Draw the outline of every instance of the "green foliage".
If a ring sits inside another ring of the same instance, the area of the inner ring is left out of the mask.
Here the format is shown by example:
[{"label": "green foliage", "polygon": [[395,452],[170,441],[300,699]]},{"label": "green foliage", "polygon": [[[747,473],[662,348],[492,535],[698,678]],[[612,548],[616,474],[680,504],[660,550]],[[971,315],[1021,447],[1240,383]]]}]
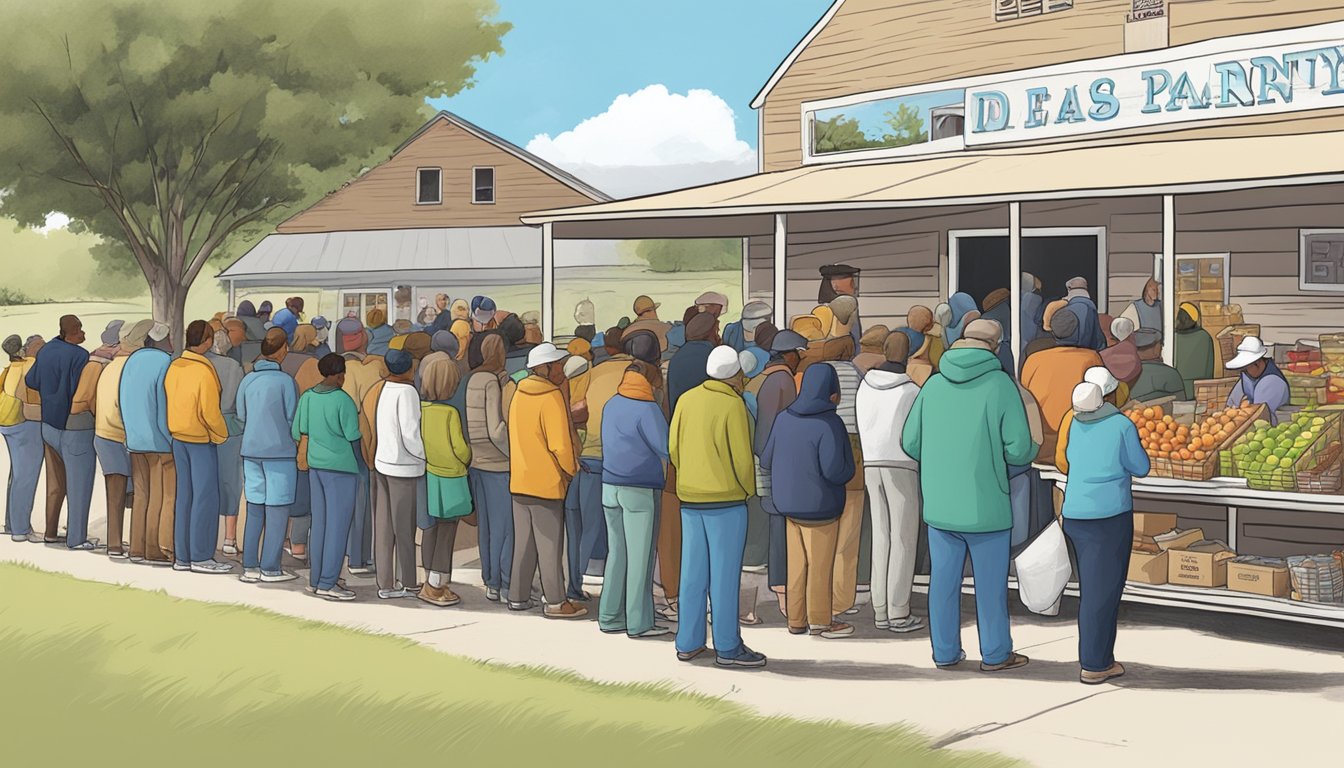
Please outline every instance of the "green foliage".
[{"label": "green foliage", "polygon": [[[19,565],[0,564],[0,647],[5,648],[7,691],[0,708],[12,737],[4,747],[5,765],[157,765],[168,761],[152,755],[193,755],[193,766],[238,765],[243,752],[311,765],[450,765],[583,767],[632,762],[647,768],[695,766],[772,767],[814,764],[1000,768],[1015,763],[987,754],[932,748],[926,738],[906,727],[877,727],[760,716],[729,700],[685,692],[684,686],[600,684],[563,672],[485,664],[440,652],[403,638],[363,632],[235,605],[189,601],[127,587],[85,582]],[[586,627],[597,638],[567,639],[556,628],[521,617],[503,617],[555,645],[555,656],[604,653],[595,625]],[[676,675],[670,644],[659,644],[658,658]],[[460,608],[442,612],[442,622],[470,621]],[[143,755],[130,756],[122,744],[144,744]],[[79,723],[79,738],[69,738],[69,723]]]},{"label": "green foliage", "polygon": [[695,272],[740,269],[743,256],[741,239],[678,239],[674,240],[641,240],[635,246],[635,254],[655,272]]},{"label": "green foliage", "polygon": [[45,233],[16,224],[13,220],[0,218],[0,281],[10,292],[9,300],[0,299],[0,304],[12,304],[83,299],[115,299],[142,296],[148,291],[133,262],[110,262],[117,269],[110,269],[96,261],[96,253],[109,245],[93,234],[57,229]]},{"label": "green foliage", "polygon": [[31,304],[35,301],[20,290],[4,286],[0,286],[0,306],[13,306]]},{"label": "green foliage", "polygon": [[900,103],[895,113],[888,111],[885,116],[890,133],[883,136],[882,145],[886,147],[899,147],[928,142],[928,133],[924,121],[919,115],[918,110],[905,103]]},{"label": "green foliage", "polygon": [[864,134],[855,118],[845,118],[844,114],[839,114],[830,120],[815,119],[813,125],[814,154],[820,154],[849,151],[860,149],[883,147],[882,141],[871,139]]},{"label": "green foliage", "polygon": [[491,20],[497,9],[492,0],[406,0],[380,8],[347,0],[214,0],[208,3],[145,3],[141,0],[45,0],[7,5],[0,34],[0,189],[7,190],[0,212],[27,225],[39,225],[51,210],[69,214],[74,232],[90,232],[123,247],[99,251],[101,264],[132,259],[150,285],[156,314],[179,326],[185,293],[208,261],[239,253],[251,238],[379,160],[427,117],[426,98],[453,94],[470,85],[476,62],[502,51],[500,39],[509,26]]}]

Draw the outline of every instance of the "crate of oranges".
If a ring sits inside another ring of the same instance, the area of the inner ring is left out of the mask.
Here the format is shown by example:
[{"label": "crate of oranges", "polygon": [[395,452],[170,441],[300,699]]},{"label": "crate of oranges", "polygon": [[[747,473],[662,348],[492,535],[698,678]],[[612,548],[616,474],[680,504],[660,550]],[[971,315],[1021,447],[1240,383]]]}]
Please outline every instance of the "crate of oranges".
[{"label": "crate of oranges", "polygon": [[1166,412],[1162,406],[1147,406],[1131,410],[1127,415],[1138,428],[1141,442],[1151,461],[1153,476],[1196,481],[1209,480],[1218,473],[1220,448],[1233,442],[1264,412],[1264,405],[1226,408],[1202,418],[1192,414],[1176,416]]}]

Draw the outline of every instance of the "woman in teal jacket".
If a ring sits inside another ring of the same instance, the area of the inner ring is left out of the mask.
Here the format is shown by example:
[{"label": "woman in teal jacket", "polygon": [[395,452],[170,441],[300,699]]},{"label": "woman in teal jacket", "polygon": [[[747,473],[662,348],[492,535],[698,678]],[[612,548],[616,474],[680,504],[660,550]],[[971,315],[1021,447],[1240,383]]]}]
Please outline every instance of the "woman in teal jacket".
[{"label": "woman in teal jacket", "polygon": [[1072,397],[1074,418],[1069,428],[1065,467],[1068,479],[1062,511],[1065,532],[1075,547],[1081,595],[1079,614],[1081,682],[1095,685],[1124,674],[1124,667],[1114,660],[1119,604],[1129,565],[1133,531],[1132,478],[1147,476],[1151,462],[1142,447],[1136,426],[1112,404],[1105,401],[1101,387],[1085,381],[1075,387]]}]

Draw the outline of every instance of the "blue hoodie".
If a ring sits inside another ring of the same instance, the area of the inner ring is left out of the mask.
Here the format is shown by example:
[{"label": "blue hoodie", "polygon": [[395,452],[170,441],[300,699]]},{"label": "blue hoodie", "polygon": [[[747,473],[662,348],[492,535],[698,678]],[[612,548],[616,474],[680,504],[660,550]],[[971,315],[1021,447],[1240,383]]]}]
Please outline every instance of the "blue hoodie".
[{"label": "blue hoodie", "polygon": [[975,301],[971,296],[962,292],[957,292],[950,297],[948,303],[952,313],[952,324],[944,329],[945,341],[948,347],[960,339],[967,323],[967,314],[977,309]]},{"label": "blue hoodie", "polygon": [[845,486],[853,477],[856,470],[850,441],[832,398],[841,392],[836,370],[830,365],[813,365],[806,369],[798,396],[788,408],[776,418],[761,459],[762,469],[772,473],[772,500],[780,515],[799,520],[821,522],[837,519],[843,511],[845,500]]},{"label": "blue hoodie", "polygon": [[1099,350],[1106,349],[1107,345],[1106,339],[1100,324],[1097,306],[1090,297],[1082,296],[1071,297],[1066,306],[1078,317],[1079,325],[1078,329],[1070,339],[1076,339],[1075,346]]},{"label": "blue hoodie", "polygon": [[631,398],[619,393],[607,400],[602,412],[601,435],[603,448],[602,481],[606,484],[641,488],[660,489],[665,485],[665,464],[669,459],[669,426],[660,406],[654,401]]},{"label": "blue hoodie", "polygon": [[1095,413],[1076,413],[1070,426],[1066,451],[1069,466],[1067,487],[1061,512],[1064,518],[1085,520],[1105,519],[1133,510],[1131,478],[1147,476],[1150,470],[1150,461],[1141,444],[1136,426],[1113,405],[1106,403]]},{"label": "blue hoodie", "polygon": [[148,347],[133,352],[125,363],[119,383],[118,400],[126,436],[126,445],[129,451],[139,453],[171,453],[172,442],[167,425],[167,397],[164,383],[172,358],[166,351]]},{"label": "blue hoodie", "polygon": [[298,395],[295,381],[273,361],[264,358],[258,360],[253,371],[244,378],[238,390],[236,403],[237,417],[244,425],[240,452],[243,457],[253,459],[291,459],[297,457],[297,447],[292,435],[292,426],[296,411]]},{"label": "blue hoodie", "polygon": [[389,343],[396,334],[389,325],[384,324],[376,328],[368,328],[367,354],[380,356],[386,354],[389,349]]},{"label": "blue hoodie", "polygon": [[26,387],[40,394],[42,422],[59,430],[67,429],[73,398],[83,371],[90,357],[87,351],[58,337],[42,347],[26,377]]}]

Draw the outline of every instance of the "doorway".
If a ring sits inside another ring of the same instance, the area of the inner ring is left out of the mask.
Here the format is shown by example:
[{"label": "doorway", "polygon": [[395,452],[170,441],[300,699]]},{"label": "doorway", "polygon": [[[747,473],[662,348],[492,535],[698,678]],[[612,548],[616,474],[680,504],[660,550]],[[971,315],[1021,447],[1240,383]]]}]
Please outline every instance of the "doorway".
[{"label": "doorway", "polygon": [[[1105,228],[1062,228],[1058,229],[1023,229],[1021,260],[1022,270],[1040,279],[1042,300],[1046,303],[1063,298],[1067,292],[1065,285],[1072,278],[1081,276],[1088,281],[1089,293],[1103,313],[1107,310],[1107,281],[1098,277],[1106,275]],[[949,232],[949,291],[967,293],[982,307],[986,296],[997,288],[1010,289],[1010,257],[1007,230],[956,230]]]}]

